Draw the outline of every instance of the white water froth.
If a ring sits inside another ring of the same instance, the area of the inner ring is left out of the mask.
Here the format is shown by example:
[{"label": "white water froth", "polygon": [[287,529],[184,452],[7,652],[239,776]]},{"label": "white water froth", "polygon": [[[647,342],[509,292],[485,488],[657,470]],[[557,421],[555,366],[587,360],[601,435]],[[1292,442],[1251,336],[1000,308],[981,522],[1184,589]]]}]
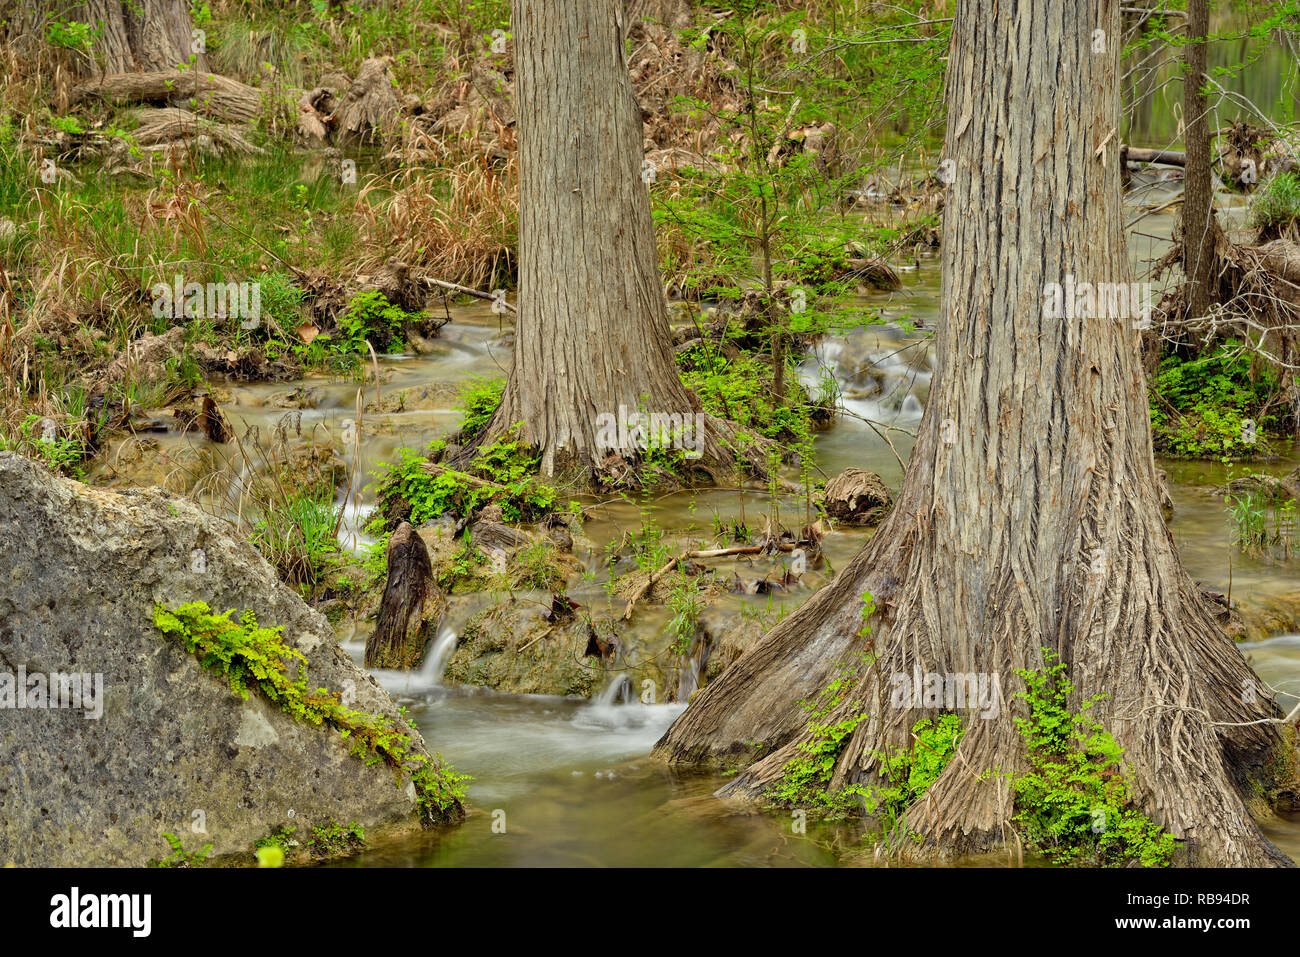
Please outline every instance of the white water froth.
[{"label": "white water froth", "polygon": [[410,671],[380,669],[369,672],[389,694],[413,697],[428,693],[442,684],[447,665],[457,645],[457,633],[449,629],[443,629],[431,644],[419,669]]},{"label": "white water froth", "polygon": [[684,709],[685,704],[645,704],[637,698],[630,678],[626,675],[619,675],[594,699],[575,714],[572,720],[574,726],[588,730],[620,732],[636,731],[653,734],[652,744]]}]

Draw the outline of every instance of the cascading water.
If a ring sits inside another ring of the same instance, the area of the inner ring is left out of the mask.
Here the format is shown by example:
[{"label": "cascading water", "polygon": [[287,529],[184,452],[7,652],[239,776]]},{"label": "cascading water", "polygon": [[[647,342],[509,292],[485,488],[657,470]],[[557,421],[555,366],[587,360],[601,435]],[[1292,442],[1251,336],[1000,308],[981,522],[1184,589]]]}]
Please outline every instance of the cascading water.
[{"label": "cascading water", "polygon": [[573,723],[582,728],[620,731],[641,727],[663,721],[668,713],[667,709],[673,709],[673,716],[681,711],[681,706],[644,703],[638,699],[631,678],[625,674],[620,674],[612,680],[600,694],[574,716]]},{"label": "cascading water", "polygon": [[411,698],[427,694],[435,688],[441,686],[447,665],[457,645],[457,632],[445,627],[431,643],[420,668],[414,671],[375,670],[370,673],[390,694]]},{"label": "cascading water", "polygon": [[621,674],[614,678],[592,703],[599,706],[609,706],[615,704],[628,704],[633,698],[633,690],[631,680],[627,674]]},{"label": "cascading water", "polygon": [[441,685],[444,674],[449,661],[457,646],[457,633],[449,629],[444,629],[438,635],[428,652],[419,672],[421,680],[427,681],[432,685]]}]

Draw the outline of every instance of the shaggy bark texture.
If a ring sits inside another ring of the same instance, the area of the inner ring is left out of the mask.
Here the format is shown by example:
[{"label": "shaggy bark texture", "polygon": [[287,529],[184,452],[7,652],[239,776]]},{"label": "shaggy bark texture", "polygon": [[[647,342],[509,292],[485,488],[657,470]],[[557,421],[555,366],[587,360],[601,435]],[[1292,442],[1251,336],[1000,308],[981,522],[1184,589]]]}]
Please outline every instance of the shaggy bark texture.
[{"label": "shaggy bark texture", "polygon": [[[809,734],[802,700],[812,699],[846,669],[860,680],[827,722],[865,713],[839,757],[831,787],[878,780],[880,751],[908,746],[915,722],[936,712],[891,704],[892,676],[976,672],[998,677],[1003,696],[996,717],[963,712],[965,732],[954,759],[906,819],[931,852],[974,853],[1011,841],[1012,790],[1005,774],[1025,767],[1027,750],[1012,718],[1027,715],[1015,669],[1042,669],[1045,646],[1060,655],[1076,688],[1073,705],[1105,693],[1092,712],[1124,748],[1135,800],[1155,821],[1188,843],[1202,864],[1259,865],[1285,861],[1255,825],[1243,799],[1245,777],[1262,775],[1283,740],[1277,723],[1241,725],[1280,713],[1261,683],[1217,626],[1181,563],[1162,516],[1134,318],[1082,310],[1055,318],[1043,306],[1047,283],[1129,281],[1119,184],[1119,2],[960,0],[954,24],[947,79],[948,125],[945,153],[954,175],[946,205],[935,381],[900,495],[877,535],[836,579],[705,688],[659,742],[657,753],[677,762],[744,754],[757,742],[766,754],[724,790],[754,796],[774,782]],[[876,598],[871,637],[860,637],[863,591]],[[1093,30],[1107,30],[1106,52],[1094,52]]]},{"label": "shaggy bark texture", "polygon": [[403,522],[391,536],[387,558],[387,578],[375,629],[366,642],[365,667],[371,668],[410,669],[419,664],[430,636],[425,624],[426,605],[436,596],[437,589],[433,580],[431,561],[426,545],[408,522]]},{"label": "shaggy bark texture", "polygon": [[[693,416],[700,403],[681,383],[674,360],[666,305],[658,269],[647,183],[643,180],[641,126],[624,57],[624,29],[620,0],[523,0],[513,5],[520,174],[519,300],[513,368],[502,402],[477,443],[494,442],[522,422],[518,437],[540,450],[542,473],[598,471],[611,453],[636,455],[600,439],[599,416],[643,412]],[[691,466],[719,480],[733,460],[734,430],[722,421],[708,418],[700,435],[688,436],[701,447]]]}]

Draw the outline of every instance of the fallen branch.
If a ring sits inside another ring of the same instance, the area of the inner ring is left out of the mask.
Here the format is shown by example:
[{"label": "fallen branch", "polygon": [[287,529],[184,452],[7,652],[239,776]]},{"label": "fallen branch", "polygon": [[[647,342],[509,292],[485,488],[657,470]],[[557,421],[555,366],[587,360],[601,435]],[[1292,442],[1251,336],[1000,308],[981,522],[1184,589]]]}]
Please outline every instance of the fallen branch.
[{"label": "fallen branch", "polygon": [[629,598],[622,620],[630,620],[636,603],[642,597],[665,575],[681,561],[685,560],[691,553],[686,551],[679,557],[672,560],[651,575],[643,585]]},{"label": "fallen branch", "polygon": [[235,123],[247,123],[260,113],[262,105],[262,91],[218,74],[174,71],[115,74],[75,86],[70,97],[73,105],[91,97],[137,103],[156,102],[172,103],[189,98],[194,99],[194,112]]},{"label": "fallen branch", "polygon": [[[420,281],[435,287],[489,301],[498,301],[496,297],[492,294],[454,283],[426,276],[421,276]],[[517,312],[516,306],[502,299],[503,306],[511,312]]]},{"label": "fallen branch", "polygon": [[1185,167],[1186,163],[1186,154],[1165,150],[1133,147],[1125,145],[1121,147],[1121,161]]},{"label": "fallen branch", "polygon": [[707,559],[739,555],[758,555],[771,548],[784,552],[791,552],[802,548],[816,550],[812,542],[800,542],[798,543],[774,543],[769,546],[737,546],[725,548],[701,550],[687,550],[655,572],[636,591],[630,598],[625,609],[623,620],[630,620],[636,603],[648,593],[659,580],[681,562],[690,559]]}]

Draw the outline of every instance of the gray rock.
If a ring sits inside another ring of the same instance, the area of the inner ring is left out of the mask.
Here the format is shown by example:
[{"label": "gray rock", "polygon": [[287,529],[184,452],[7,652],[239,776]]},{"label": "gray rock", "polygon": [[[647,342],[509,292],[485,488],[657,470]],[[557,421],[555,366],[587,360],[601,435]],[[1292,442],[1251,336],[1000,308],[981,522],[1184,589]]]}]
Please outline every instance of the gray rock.
[{"label": "gray rock", "polygon": [[[0,674],[102,673],[102,693],[94,708],[21,710],[0,706],[0,864],[39,866],[141,865],[170,853],[162,833],[177,834],[187,852],[212,843],[212,858],[238,854],[248,863],[255,840],[288,825],[303,839],[317,823],[358,821],[370,832],[420,827],[415,786],[382,760],[371,765],[350,753],[347,741],[336,729],[296,721],[253,688],[246,701],[231,691],[223,677],[205,669],[180,641],[163,635],[152,622],[153,605],[205,601],[215,611],[251,609],[262,626],[282,625],[284,639],[308,660],[308,688],[328,687],[356,710],[384,716],[405,728],[391,698],[340,649],[326,620],[286,587],[252,546],[232,535],[232,526],[157,488],[117,493],[66,480],[11,452],[0,455]],[[411,730],[408,753],[428,756],[417,731]],[[458,804],[446,816],[462,816]]]}]

